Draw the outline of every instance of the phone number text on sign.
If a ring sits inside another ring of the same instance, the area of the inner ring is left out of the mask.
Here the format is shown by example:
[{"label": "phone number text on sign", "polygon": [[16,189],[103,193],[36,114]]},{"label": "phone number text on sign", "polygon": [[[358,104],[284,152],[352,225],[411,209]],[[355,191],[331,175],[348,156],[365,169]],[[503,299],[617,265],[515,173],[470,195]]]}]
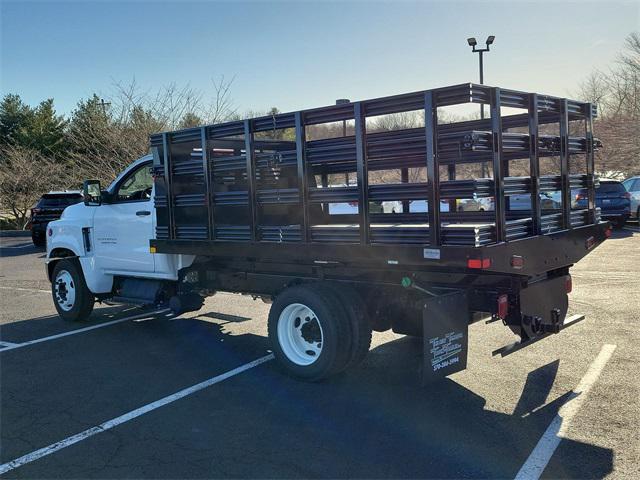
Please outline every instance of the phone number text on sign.
[{"label": "phone number text on sign", "polygon": [[459,332],[449,332],[443,337],[436,337],[429,340],[432,348],[431,348],[430,352],[432,356],[431,363],[434,372],[436,371],[459,362],[459,358],[458,356],[462,351],[462,345],[460,342],[463,338],[463,333]]}]

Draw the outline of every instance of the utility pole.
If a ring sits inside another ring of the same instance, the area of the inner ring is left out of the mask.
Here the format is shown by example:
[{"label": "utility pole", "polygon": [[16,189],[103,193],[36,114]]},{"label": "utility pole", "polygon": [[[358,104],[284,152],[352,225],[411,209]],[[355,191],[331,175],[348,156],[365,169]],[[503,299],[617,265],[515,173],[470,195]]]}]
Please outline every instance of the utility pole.
[{"label": "utility pole", "polygon": [[104,115],[106,116],[106,108],[107,106],[111,106],[111,102],[105,102],[104,98],[103,100],[102,98],[100,101],[100,104],[102,107]]}]

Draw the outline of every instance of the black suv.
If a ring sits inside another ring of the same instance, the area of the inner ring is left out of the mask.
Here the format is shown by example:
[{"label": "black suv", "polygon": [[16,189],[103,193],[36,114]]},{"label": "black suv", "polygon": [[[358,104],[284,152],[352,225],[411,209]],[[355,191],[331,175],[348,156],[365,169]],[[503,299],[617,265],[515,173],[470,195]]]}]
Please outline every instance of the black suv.
[{"label": "black suv", "polygon": [[78,191],[66,191],[64,192],[51,192],[43,195],[35,206],[31,210],[31,221],[30,221],[33,243],[37,246],[44,246],[46,243],[46,229],[49,222],[59,219],[63,211],[66,207],[83,201],[82,193]]}]

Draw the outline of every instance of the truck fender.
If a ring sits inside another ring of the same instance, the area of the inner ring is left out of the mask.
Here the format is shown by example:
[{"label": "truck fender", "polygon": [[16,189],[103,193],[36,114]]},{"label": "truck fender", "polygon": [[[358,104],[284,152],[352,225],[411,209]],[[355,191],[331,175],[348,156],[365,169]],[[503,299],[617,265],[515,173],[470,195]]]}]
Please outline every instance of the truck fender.
[{"label": "truck fender", "polygon": [[78,252],[73,249],[70,245],[64,243],[62,244],[56,244],[56,246],[50,250],[46,259],[45,262],[47,273],[47,277],[50,282],[52,281],[52,276],[56,263],[63,259],[78,258]]},{"label": "truck fender", "polygon": [[87,286],[92,293],[97,294],[109,293],[112,291],[114,278],[113,275],[108,274],[96,267],[95,256],[89,257],[80,257],[79,259]]},{"label": "truck fender", "polygon": [[46,261],[48,280],[52,281],[53,270],[56,263],[62,259],[77,258],[80,264],[85,280],[87,286],[93,294],[110,293],[113,287],[113,276],[105,273],[96,268],[95,261],[95,257],[91,256],[89,257],[80,255],[78,250],[74,250],[74,246],[66,242],[56,242],[56,246],[52,249]]}]

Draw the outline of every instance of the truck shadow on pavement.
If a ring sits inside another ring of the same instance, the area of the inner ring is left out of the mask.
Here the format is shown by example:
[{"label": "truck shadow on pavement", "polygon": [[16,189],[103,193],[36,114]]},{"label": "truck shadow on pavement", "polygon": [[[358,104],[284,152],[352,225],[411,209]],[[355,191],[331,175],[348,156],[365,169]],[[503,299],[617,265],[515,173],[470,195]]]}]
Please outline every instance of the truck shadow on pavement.
[{"label": "truck shadow on pavement", "polygon": [[625,228],[621,229],[613,229],[612,232],[611,236],[608,240],[614,240],[628,238],[634,236],[632,235],[639,233]]},{"label": "truck shadow on pavement", "polygon": [[[263,374],[261,381],[270,391],[269,402],[259,410],[261,415],[269,418],[269,430],[260,429],[259,444],[252,446],[267,462],[234,473],[241,475],[267,477],[396,478],[513,478],[525,461],[560,408],[575,393],[569,392],[543,406],[558,367],[557,361],[530,373],[519,403],[511,415],[485,409],[486,400],[449,378],[426,387],[419,386],[420,349],[412,339],[404,338],[384,344],[372,350],[368,359],[361,367],[336,379],[317,384],[306,384]],[[546,470],[546,476],[567,478],[602,478],[613,470],[613,454],[611,450],[563,438],[560,448]],[[235,429],[242,429],[243,421],[262,423],[250,413]],[[226,463],[241,460],[225,448]],[[291,466],[291,471],[283,470],[282,465]],[[561,461],[556,461],[559,452],[563,452]],[[302,466],[302,470],[293,469],[293,465]]]},{"label": "truck shadow on pavement", "polygon": [[[269,478],[513,478],[572,391],[544,405],[559,365],[557,360],[530,373],[520,399],[511,415],[489,410],[483,397],[448,378],[424,388],[419,383],[420,343],[407,337],[376,346],[361,366],[322,383],[305,383],[282,376],[272,361],[117,428],[117,434],[97,435],[88,450],[66,449],[54,454],[55,460],[36,462],[15,471],[27,477],[86,478],[90,477],[189,478],[236,477]],[[266,354],[267,339],[249,330],[235,332],[218,323],[196,317],[145,321],[133,326],[126,322],[82,339],[70,355],[56,356],[56,362],[38,361],[52,356],[43,348],[34,349],[32,358],[4,365],[2,384],[12,401],[3,403],[3,438],[25,438],[25,445],[15,444],[4,452],[5,461],[29,452],[27,445],[43,446],[77,433],[76,423],[92,426]],[[601,478],[612,471],[613,451],[564,438],[544,474],[556,478]],[[44,380],[55,382],[58,392],[52,393],[39,385]],[[39,418],[37,422],[18,427],[25,415]],[[50,316],[18,323],[27,325],[51,320]],[[74,423],[70,426],[62,413],[72,409]],[[39,405],[47,405],[47,411],[33,411],[34,395]],[[107,383],[113,371],[119,374]]]},{"label": "truck shadow on pavement", "polygon": [[43,247],[36,247],[31,243],[27,241],[16,244],[7,245],[3,244],[0,244],[0,258],[16,257],[30,255],[38,253],[42,254],[40,258],[44,258],[46,255],[46,249]]},{"label": "truck shadow on pavement", "polygon": [[[116,306],[96,307],[87,321],[79,322],[70,322],[63,320],[57,313],[36,318],[17,321],[0,325],[0,340],[13,343],[19,343],[68,332],[135,315],[139,314],[146,311],[140,308],[122,305]],[[51,309],[55,312],[55,308],[51,305]]]}]

